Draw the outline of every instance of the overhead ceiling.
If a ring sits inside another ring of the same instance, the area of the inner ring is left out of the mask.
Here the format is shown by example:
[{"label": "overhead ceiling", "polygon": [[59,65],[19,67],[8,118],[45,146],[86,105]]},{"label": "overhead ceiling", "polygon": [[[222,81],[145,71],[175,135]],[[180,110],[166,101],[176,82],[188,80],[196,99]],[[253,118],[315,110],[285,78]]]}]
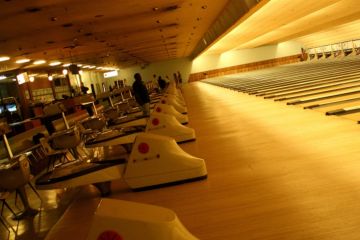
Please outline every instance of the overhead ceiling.
[{"label": "overhead ceiling", "polygon": [[[251,11],[239,20],[230,31],[211,45],[204,53],[209,54],[221,53],[230,50],[236,49],[253,48],[269,44],[273,44],[294,39],[304,43],[314,45],[314,41],[310,42],[309,38],[300,38],[304,36],[315,36],[312,38],[321,37],[321,43],[334,43],[334,39],[350,40],[353,38],[360,38],[360,33],[358,30],[360,26],[359,18],[360,20],[360,9],[358,0],[318,0],[314,1],[308,0],[264,0],[257,7],[256,11]],[[335,38],[330,34],[341,35],[341,32],[337,31],[339,25],[352,25],[348,29],[347,39],[343,39],[345,36]],[[313,33],[327,31],[328,34],[317,35]],[[351,29],[353,30],[350,34]]]},{"label": "overhead ceiling", "polygon": [[[0,4],[0,56],[10,56],[10,60],[0,63],[0,72],[8,71],[13,69],[34,67],[33,62],[42,59],[47,61],[46,66],[52,61],[59,61],[63,63],[78,63],[98,66],[125,67],[137,64],[145,65],[153,62],[189,56],[198,42],[226,5],[227,0],[105,0],[101,1],[97,0],[2,0]],[[23,58],[32,59],[29,63],[17,65],[15,61]]]}]

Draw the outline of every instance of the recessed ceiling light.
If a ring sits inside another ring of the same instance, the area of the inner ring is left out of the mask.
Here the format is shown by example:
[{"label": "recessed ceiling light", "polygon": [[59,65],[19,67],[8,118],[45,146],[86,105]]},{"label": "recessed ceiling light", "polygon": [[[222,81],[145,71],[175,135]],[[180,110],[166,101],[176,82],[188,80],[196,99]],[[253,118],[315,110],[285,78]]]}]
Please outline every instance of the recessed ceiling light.
[{"label": "recessed ceiling light", "polygon": [[30,62],[30,59],[19,59],[21,60],[17,60],[16,63],[20,64]]},{"label": "recessed ceiling light", "polygon": [[72,64],[69,63],[65,63],[67,64],[63,64],[63,67],[68,67]]},{"label": "recessed ceiling light", "polygon": [[38,65],[46,63],[46,61],[44,60],[38,60],[36,61],[32,64]]},{"label": "recessed ceiling light", "polygon": [[1,56],[0,58],[0,62],[9,60],[11,58],[6,56]]},{"label": "recessed ceiling light", "polygon": [[34,76],[30,76],[29,79],[30,82],[34,82],[35,78]]},{"label": "recessed ceiling light", "polygon": [[52,62],[48,65],[52,66],[56,66],[61,64],[61,62]]},{"label": "recessed ceiling light", "polygon": [[53,80],[53,76],[51,75],[49,75],[48,78],[49,81],[52,81]]},{"label": "recessed ceiling light", "polygon": [[68,70],[67,69],[63,69],[62,71],[63,75],[67,75],[68,74]]}]

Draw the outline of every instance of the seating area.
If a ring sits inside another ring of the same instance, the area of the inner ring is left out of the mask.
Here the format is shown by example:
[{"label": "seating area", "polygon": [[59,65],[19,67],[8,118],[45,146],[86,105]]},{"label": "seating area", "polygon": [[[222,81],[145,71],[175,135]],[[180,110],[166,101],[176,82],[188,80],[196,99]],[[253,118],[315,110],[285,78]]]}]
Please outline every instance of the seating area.
[{"label": "seating area", "polygon": [[257,71],[204,80],[203,82],[223,87],[268,99],[285,103],[288,105],[299,106],[305,109],[312,109],[323,113],[329,116],[340,116],[354,121],[359,122],[360,118],[360,75],[358,68],[360,65],[360,56],[348,56],[341,58],[333,58],[318,60],[319,61],[311,60],[305,62],[293,64]]},{"label": "seating area", "polygon": [[[101,196],[105,197],[111,194],[111,181],[122,179],[126,182],[129,188],[135,191],[141,191],[206,179],[207,175],[206,167],[203,159],[192,156],[180,148],[178,144],[195,140],[195,130],[180,123],[188,123],[187,110],[181,91],[175,84],[171,83],[164,94],[158,94],[154,89],[150,89],[152,102],[152,114],[143,116],[129,89],[100,94],[95,100],[92,96],[85,95],[79,99],[79,104],[88,106],[87,111],[81,110],[71,114],[65,114],[68,110],[59,102],[46,105],[44,109],[45,116],[54,119],[56,115],[59,118],[48,123],[47,128],[43,126],[13,137],[8,142],[6,135],[10,129],[5,122],[2,130],[5,148],[3,167],[9,161],[13,164],[8,168],[10,172],[20,164],[19,158],[24,158],[27,165],[26,175],[23,170],[17,175],[6,173],[4,168],[0,174],[3,180],[1,187],[4,191],[2,200],[5,206],[9,206],[5,199],[7,191],[14,191],[18,192],[24,206],[24,212],[15,218],[21,221],[25,218],[36,216],[38,210],[32,209],[24,186],[28,184],[41,200],[40,194],[36,191],[32,183],[34,175],[37,191],[75,188],[91,184],[99,190]],[[3,225],[8,228],[10,233],[18,234],[18,227],[12,225],[5,218],[1,218]],[[13,186],[14,177],[20,180],[25,179],[18,184]],[[16,140],[15,149],[14,153],[10,145]],[[127,98],[122,97],[124,92],[130,93]],[[42,155],[34,155],[35,150],[40,151]],[[37,166],[37,172],[33,171],[32,165]],[[30,160],[27,156],[31,156],[35,158]],[[98,104],[94,101],[100,102],[106,105]],[[174,225],[180,224],[178,219]],[[111,118],[107,117],[110,111]],[[43,167],[38,169],[42,163]]]}]

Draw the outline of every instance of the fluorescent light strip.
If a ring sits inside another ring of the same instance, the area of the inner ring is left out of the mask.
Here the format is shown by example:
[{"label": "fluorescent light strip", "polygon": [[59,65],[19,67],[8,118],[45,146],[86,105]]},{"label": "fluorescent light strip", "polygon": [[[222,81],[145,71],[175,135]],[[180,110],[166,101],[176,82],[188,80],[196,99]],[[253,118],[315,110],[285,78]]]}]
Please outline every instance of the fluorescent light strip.
[{"label": "fluorescent light strip", "polygon": [[52,66],[56,66],[61,64],[61,62],[53,62],[48,65]]},{"label": "fluorescent light strip", "polygon": [[19,59],[21,60],[17,60],[16,63],[19,64],[30,62],[30,59]]},{"label": "fluorescent light strip", "polygon": [[34,65],[38,65],[46,63],[46,61],[44,60],[36,60],[38,61],[34,61],[33,65],[34,63]]},{"label": "fluorescent light strip", "polygon": [[10,57],[5,56],[1,56],[0,58],[0,62],[6,61],[10,59]]}]

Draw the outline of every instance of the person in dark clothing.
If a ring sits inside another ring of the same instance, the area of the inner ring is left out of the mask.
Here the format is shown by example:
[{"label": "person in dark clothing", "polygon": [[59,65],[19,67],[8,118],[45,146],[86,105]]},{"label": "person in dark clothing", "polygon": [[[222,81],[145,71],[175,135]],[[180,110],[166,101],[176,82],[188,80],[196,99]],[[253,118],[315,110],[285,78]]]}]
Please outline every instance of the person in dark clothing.
[{"label": "person in dark clothing", "polygon": [[160,88],[161,91],[163,91],[166,87],[167,84],[165,80],[161,78],[163,77],[159,76],[158,79],[158,84]]},{"label": "person in dark clothing", "polygon": [[150,113],[150,99],[148,91],[146,87],[142,81],[141,75],[138,73],[137,72],[134,76],[135,80],[132,86],[136,102],[139,104],[143,112],[144,117],[145,116],[148,116]]}]

